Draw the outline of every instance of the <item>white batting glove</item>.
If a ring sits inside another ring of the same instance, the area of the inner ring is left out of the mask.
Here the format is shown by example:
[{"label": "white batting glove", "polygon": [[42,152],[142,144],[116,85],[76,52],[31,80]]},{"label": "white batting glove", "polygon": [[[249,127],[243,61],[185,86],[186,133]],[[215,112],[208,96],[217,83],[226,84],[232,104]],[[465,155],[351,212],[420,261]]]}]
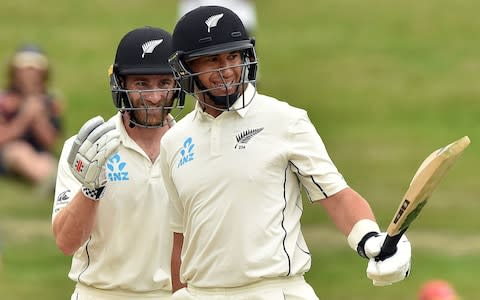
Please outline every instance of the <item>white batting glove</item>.
[{"label": "white batting glove", "polygon": [[68,156],[68,160],[69,166],[73,174],[82,184],[82,191],[84,195],[94,200],[99,200],[103,195],[105,185],[107,181],[105,173],[105,165],[107,160],[117,149],[120,144],[119,133],[116,129],[113,120],[107,122],[100,116],[96,116],[85,123],[79,131]]},{"label": "white batting glove", "polygon": [[364,245],[364,251],[369,260],[366,272],[368,277],[372,280],[374,285],[379,286],[383,286],[398,282],[404,279],[409,275],[411,262],[411,244],[405,235],[402,235],[397,245],[397,250],[394,255],[382,261],[376,261],[375,257],[380,254],[380,250],[386,237],[386,233],[381,233],[367,239]]}]

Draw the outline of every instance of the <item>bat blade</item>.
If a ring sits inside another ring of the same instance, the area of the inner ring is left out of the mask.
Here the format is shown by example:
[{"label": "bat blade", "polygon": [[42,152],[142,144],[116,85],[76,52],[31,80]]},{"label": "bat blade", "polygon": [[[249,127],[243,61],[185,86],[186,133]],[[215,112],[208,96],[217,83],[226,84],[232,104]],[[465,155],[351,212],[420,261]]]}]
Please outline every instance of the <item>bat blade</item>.
[{"label": "bat blade", "polygon": [[468,146],[470,144],[470,140],[468,136],[464,137],[445,146],[431,153],[422,163],[411,180],[410,185],[406,192],[387,229],[387,236],[379,254],[376,258],[377,261],[385,259],[393,255],[396,251],[398,242],[403,234],[418,215],[427,202],[433,192],[447,172],[449,171],[459,157]]}]

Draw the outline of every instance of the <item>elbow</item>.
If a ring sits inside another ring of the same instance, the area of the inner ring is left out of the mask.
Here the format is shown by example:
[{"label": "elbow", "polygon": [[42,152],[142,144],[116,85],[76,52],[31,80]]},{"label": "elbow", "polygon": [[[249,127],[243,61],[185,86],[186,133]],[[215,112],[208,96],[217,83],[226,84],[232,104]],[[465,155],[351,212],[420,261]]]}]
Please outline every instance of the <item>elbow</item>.
[{"label": "elbow", "polygon": [[78,242],[74,237],[75,235],[67,231],[64,226],[63,220],[59,214],[54,220],[52,224],[52,230],[55,241],[57,247],[64,255],[69,256],[73,255],[80,246]]},{"label": "elbow", "polygon": [[53,235],[55,235],[55,240],[57,248],[61,251],[64,255],[69,256],[73,255],[78,249],[81,246],[76,241],[66,237],[65,235],[59,234],[58,233]]},{"label": "elbow", "polygon": [[67,222],[67,219],[63,213],[63,212],[69,210],[62,210],[55,218],[53,222],[53,234],[55,238],[55,242],[58,249],[64,254],[70,256],[74,254],[87,240],[89,236],[78,228],[75,223],[71,222]]},{"label": "elbow", "polygon": [[56,242],[57,247],[64,255],[69,256],[73,255],[78,249],[79,248],[75,246],[64,242],[59,239],[57,239]]}]

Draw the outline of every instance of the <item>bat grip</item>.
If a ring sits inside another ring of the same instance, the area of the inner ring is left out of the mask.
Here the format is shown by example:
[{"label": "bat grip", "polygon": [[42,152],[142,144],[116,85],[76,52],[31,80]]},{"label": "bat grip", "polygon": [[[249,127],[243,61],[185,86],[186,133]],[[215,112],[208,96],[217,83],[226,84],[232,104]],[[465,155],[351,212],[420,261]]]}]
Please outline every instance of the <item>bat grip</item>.
[{"label": "bat grip", "polygon": [[406,228],[396,235],[392,236],[391,236],[387,234],[387,235],[381,248],[379,255],[375,257],[376,262],[377,261],[382,261],[392,256],[396,253],[397,249],[397,245],[404,232],[408,229]]}]

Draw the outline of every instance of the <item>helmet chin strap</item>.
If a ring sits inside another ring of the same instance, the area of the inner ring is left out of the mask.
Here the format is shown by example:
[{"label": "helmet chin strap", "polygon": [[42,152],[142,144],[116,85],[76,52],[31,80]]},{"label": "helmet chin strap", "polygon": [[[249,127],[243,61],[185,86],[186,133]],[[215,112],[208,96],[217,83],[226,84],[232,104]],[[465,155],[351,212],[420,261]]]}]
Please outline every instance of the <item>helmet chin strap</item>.
[{"label": "helmet chin strap", "polygon": [[131,106],[130,102],[126,93],[122,93],[121,97],[122,99],[123,104],[127,109],[123,110],[122,115],[127,114],[128,114],[128,118],[129,124],[128,124],[130,128],[134,128],[138,122],[136,122],[133,112],[129,111],[128,108],[131,108]]},{"label": "helmet chin strap", "polygon": [[134,128],[136,125],[134,121],[132,119],[132,115],[130,112],[129,126],[130,128]]},{"label": "helmet chin strap", "polygon": [[[215,104],[224,106],[225,107],[230,107],[235,103],[238,98],[239,94],[238,92],[224,96],[215,96],[213,95],[209,92],[207,92],[208,96],[212,99]],[[231,103],[229,100],[229,99],[234,99]]]},{"label": "helmet chin strap", "polygon": [[[216,96],[212,94],[208,91],[202,92],[204,93],[217,105],[227,108],[231,107],[237,100],[239,96],[238,87],[240,86],[237,86],[237,92],[224,96]],[[207,90],[207,88],[197,79],[199,78],[195,78],[195,83],[200,90]],[[232,101],[230,100],[233,99]]]},{"label": "helmet chin strap", "polygon": [[138,122],[134,120],[134,114],[130,111],[125,110],[125,111],[122,112],[123,119],[124,118],[126,117],[126,114],[128,114],[128,125],[130,128],[134,128]]}]

